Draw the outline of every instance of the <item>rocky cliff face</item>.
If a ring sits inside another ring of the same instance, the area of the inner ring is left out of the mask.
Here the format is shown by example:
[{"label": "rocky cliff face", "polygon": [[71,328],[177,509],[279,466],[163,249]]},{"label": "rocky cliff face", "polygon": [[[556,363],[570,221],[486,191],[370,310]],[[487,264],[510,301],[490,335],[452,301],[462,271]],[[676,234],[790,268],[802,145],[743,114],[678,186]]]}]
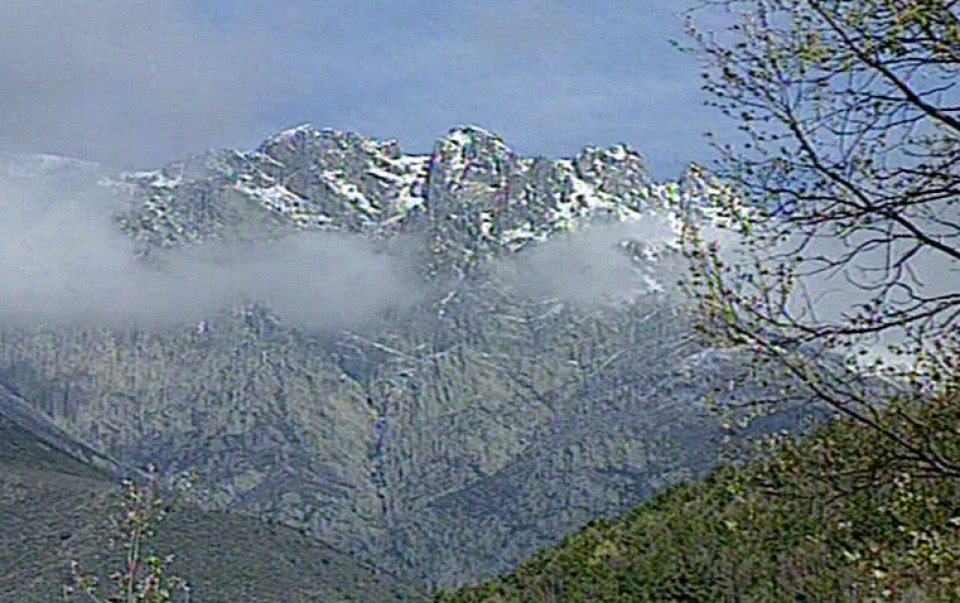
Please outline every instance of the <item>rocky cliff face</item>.
[{"label": "rocky cliff face", "polygon": [[115,224],[140,244],[139,253],[201,246],[213,240],[274,240],[295,232],[332,230],[390,245],[406,235],[416,242],[412,253],[425,295],[422,303],[388,312],[358,329],[313,329],[289,324],[272,308],[259,304],[225,309],[196,325],[164,329],[25,326],[0,330],[0,381],[67,432],[130,464],[155,463],[168,474],[197,469],[204,503],[211,507],[279,519],[423,583],[451,587],[499,572],[598,516],[618,514],[671,482],[700,475],[714,465],[722,429],[700,400],[719,386],[728,398],[762,387],[746,378],[746,359],[735,352],[705,349],[693,339],[674,287],[678,262],[671,240],[624,236],[615,242],[637,282],[635,293],[588,304],[514,288],[501,267],[589,224],[637,224],[656,219],[676,229],[680,210],[713,220],[697,201],[724,191],[694,170],[680,183],[652,183],[638,154],[625,146],[585,150],[570,160],[518,157],[496,135],[474,128],[458,128],[436,143],[432,156],[404,156],[396,143],[304,126],[273,136],[251,152],[210,152],[157,170],[103,179],[104,191],[128,199]]}]

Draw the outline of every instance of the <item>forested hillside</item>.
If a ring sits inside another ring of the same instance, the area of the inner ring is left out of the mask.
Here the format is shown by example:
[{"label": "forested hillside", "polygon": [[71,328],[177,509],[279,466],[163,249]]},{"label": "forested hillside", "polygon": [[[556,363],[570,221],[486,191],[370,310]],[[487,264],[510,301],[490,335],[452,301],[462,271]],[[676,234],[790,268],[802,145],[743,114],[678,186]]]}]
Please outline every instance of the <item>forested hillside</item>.
[{"label": "forested hillside", "polygon": [[[767,459],[740,467],[724,466],[702,481],[673,487],[615,521],[596,521],[555,548],[542,551],[508,575],[480,587],[438,597],[445,603],[631,602],[730,601],[782,602],[960,601],[960,479],[955,475],[934,475],[899,453],[896,446],[875,430],[841,420],[802,442],[789,438],[766,446]],[[948,445],[943,449],[945,462],[960,466],[960,398],[955,388],[920,410],[908,409],[910,420],[925,420]],[[881,417],[883,427],[911,429],[901,407],[895,404]]]}]

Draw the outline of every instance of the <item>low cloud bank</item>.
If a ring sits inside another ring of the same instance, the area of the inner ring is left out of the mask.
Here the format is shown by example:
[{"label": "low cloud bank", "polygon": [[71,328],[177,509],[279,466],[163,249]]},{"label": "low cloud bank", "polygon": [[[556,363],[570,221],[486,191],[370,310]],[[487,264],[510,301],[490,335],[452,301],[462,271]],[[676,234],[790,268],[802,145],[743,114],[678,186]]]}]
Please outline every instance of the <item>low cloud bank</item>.
[{"label": "low cloud bank", "polygon": [[574,232],[557,235],[549,241],[520,253],[517,257],[501,263],[499,273],[506,283],[518,293],[537,298],[554,298],[579,305],[594,306],[630,299],[649,294],[676,281],[679,275],[672,263],[647,262],[642,267],[634,264],[621,244],[632,240],[655,248],[676,240],[676,234],[664,217],[649,215],[638,221],[609,224],[594,224]]},{"label": "low cloud bank", "polygon": [[254,301],[265,303],[292,324],[325,328],[356,327],[389,308],[414,303],[419,294],[409,263],[399,256],[379,253],[363,239],[327,233],[304,233],[268,244],[212,243],[191,249],[152,254],[149,263],[133,255],[133,243],[110,222],[111,215],[120,208],[95,187],[18,181],[0,180],[0,307],[0,321],[6,324],[169,325],[197,322],[230,305]]}]

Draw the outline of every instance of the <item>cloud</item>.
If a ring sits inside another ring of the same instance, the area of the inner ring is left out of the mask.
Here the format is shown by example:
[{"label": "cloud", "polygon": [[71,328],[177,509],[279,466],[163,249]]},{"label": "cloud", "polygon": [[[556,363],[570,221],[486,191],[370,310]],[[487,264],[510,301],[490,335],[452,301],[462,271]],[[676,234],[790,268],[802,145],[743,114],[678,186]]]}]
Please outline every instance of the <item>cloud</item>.
[{"label": "cloud", "polygon": [[267,304],[289,323],[316,328],[358,327],[387,309],[415,303],[419,293],[403,253],[380,254],[362,239],[328,233],[305,233],[265,245],[208,244],[192,249],[151,255],[148,263],[134,256],[132,242],[111,225],[110,216],[116,207],[91,185],[85,189],[76,182],[52,184],[5,179],[0,186],[0,296],[0,321],[6,324],[57,324],[158,326],[195,323],[231,305],[255,301]]},{"label": "cloud", "polygon": [[5,149],[64,154],[130,167],[151,166],[182,155],[218,146],[237,137],[255,118],[259,104],[269,92],[260,36],[254,31],[224,31],[191,16],[183,0],[35,0],[0,4],[0,143]]},{"label": "cloud", "polygon": [[500,276],[509,287],[521,294],[542,299],[554,299],[584,306],[595,306],[635,299],[676,281],[679,275],[670,273],[674,270],[670,262],[645,262],[641,267],[631,261],[628,254],[622,247],[622,242],[633,241],[658,246],[676,239],[675,233],[667,221],[657,216],[649,215],[638,221],[609,224],[595,224],[578,231],[556,235],[545,243],[529,248],[514,258],[502,261],[498,267]]}]

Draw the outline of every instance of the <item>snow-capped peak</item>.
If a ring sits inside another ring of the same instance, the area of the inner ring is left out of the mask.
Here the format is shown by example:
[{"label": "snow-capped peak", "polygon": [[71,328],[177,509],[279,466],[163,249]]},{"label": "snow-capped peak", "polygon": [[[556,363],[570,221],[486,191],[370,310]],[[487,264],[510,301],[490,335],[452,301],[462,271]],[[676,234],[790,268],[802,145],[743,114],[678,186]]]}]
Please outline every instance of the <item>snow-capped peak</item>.
[{"label": "snow-capped peak", "polygon": [[281,143],[297,136],[308,135],[320,132],[312,123],[304,123],[284,130],[268,137],[263,144],[277,143]]},{"label": "snow-capped peak", "polygon": [[[696,169],[679,183],[652,183],[641,155],[622,142],[606,148],[588,147],[570,159],[519,158],[498,135],[473,125],[455,127],[435,143],[432,155],[404,155],[396,142],[302,124],[268,137],[256,150],[245,153],[226,151],[187,162],[197,169],[186,170],[178,162],[158,171],[127,175],[126,180],[144,200],[125,223],[130,230],[164,231],[163,241],[199,240],[208,232],[221,232],[220,225],[202,226],[199,222],[250,211],[236,205],[238,196],[294,227],[385,233],[430,224],[449,261],[474,261],[484,254],[518,250],[561,232],[578,230],[594,220],[620,222],[662,219],[678,234],[692,207],[700,220],[721,219],[700,208],[694,197],[713,194],[721,188]],[[645,246],[639,256],[651,262],[675,245],[665,242]],[[194,205],[202,198],[205,210],[196,212]]]}]

